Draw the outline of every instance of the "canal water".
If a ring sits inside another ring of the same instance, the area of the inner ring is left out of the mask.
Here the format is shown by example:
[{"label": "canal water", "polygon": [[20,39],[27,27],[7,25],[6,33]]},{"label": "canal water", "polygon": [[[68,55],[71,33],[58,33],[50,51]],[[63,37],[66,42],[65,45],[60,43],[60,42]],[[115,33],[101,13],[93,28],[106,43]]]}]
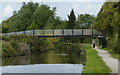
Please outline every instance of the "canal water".
[{"label": "canal water", "polygon": [[44,52],[45,53],[32,54],[28,56],[12,57],[7,57],[2,60],[3,67],[2,68],[2,73],[81,73],[83,70],[83,68],[85,64],[85,53],[82,51],[81,53],[80,46],[81,45],[76,44],[72,44],[70,45],[59,45],[54,48],[56,49],[52,49]]}]

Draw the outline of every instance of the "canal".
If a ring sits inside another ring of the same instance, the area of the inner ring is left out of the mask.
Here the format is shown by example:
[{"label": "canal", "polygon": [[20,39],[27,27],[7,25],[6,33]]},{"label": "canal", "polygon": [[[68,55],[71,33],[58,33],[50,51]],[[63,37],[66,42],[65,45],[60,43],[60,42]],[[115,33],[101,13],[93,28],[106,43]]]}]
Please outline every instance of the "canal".
[{"label": "canal", "polygon": [[28,56],[12,57],[7,57],[3,58],[2,63],[3,67],[2,68],[2,72],[5,73],[82,73],[83,69],[84,70],[83,68],[85,64],[86,58],[85,52],[80,50],[80,46],[81,45],[77,44],[61,45],[63,44],[59,45],[58,45],[53,49],[49,50],[42,53],[32,54]]}]

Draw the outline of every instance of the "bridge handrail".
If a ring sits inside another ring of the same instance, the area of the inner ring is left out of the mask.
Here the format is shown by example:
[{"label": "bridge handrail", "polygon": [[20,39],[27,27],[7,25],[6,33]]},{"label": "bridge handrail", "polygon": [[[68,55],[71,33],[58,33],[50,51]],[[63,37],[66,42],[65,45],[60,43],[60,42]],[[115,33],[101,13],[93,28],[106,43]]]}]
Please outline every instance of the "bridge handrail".
[{"label": "bridge handrail", "polygon": [[0,34],[1,35],[7,37],[5,36],[16,35],[25,34],[29,35],[42,36],[56,36],[54,35],[59,36],[63,36],[70,35],[68,36],[75,35],[100,35],[100,33],[95,29],[37,29],[35,30],[30,30],[24,31],[14,32],[4,33]]}]

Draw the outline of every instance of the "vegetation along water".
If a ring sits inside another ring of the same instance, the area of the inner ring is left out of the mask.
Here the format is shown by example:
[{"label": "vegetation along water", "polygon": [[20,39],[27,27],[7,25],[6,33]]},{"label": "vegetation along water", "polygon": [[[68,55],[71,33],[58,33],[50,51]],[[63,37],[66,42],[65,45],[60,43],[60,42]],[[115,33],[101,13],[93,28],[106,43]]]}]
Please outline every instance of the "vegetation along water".
[{"label": "vegetation along water", "polygon": [[[57,8],[55,7],[50,7],[49,5],[30,2],[26,3],[24,1],[22,6],[19,11],[14,11],[12,16],[5,20],[1,23],[3,33],[15,32],[39,29],[91,29],[96,29],[101,33],[100,37],[96,36],[88,37],[84,36],[76,37],[46,37],[40,37],[29,35],[22,34],[20,35],[12,35],[8,37],[4,37],[4,36],[0,37],[0,40],[2,40],[2,49],[0,49],[0,55],[2,55],[3,61],[2,63],[3,67],[3,72],[10,72],[14,73],[15,71],[25,73],[29,70],[25,68],[27,67],[34,73],[45,72],[45,69],[49,68],[48,73],[49,73],[53,72],[51,68],[51,65],[54,69],[55,74],[56,73],[58,72],[63,73],[85,73],[83,74],[90,73],[110,73],[111,71],[109,68],[102,59],[102,58],[98,56],[96,51],[92,49],[91,45],[90,45],[93,39],[96,40],[96,45],[97,43],[98,47],[107,50],[111,53],[113,57],[119,59],[118,56],[120,56],[120,2],[105,2],[102,6],[102,7],[96,16],[88,14],[80,14],[76,17],[74,9],[71,9],[70,13],[68,16],[68,20],[62,20],[57,14]],[[18,69],[22,71],[19,71],[14,67],[18,67],[20,68]],[[40,69],[40,72],[37,71],[35,70]],[[61,67],[61,71],[59,70]],[[66,68],[66,71],[62,71],[65,70]]]}]

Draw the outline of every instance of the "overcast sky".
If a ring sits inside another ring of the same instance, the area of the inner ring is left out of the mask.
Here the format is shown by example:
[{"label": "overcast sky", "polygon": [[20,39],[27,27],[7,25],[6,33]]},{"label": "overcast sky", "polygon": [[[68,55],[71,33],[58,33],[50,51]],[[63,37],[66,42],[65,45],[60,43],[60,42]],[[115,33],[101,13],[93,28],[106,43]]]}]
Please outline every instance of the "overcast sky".
[{"label": "overcast sky", "polygon": [[[43,4],[46,4],[52,7],[57,7],[57,13],[56,11],[57,15],[58,15],[63,19],[67,19],[67,15],[70,13],[71,9],[74,9],[76,17],[78,14],[85,14],[85,13],[89,14],[94,15],[96,16],[100,10],[100,9],[102,6],[104,2],[105,1],[97,1],[93,0],[95,1],[89,0],[90,1],[85,0],[79,1],[81,0],[69,0],[69,3],[68,1],[64,1],[64,2],[59,0],[57,1],[52,0],[52,2],[49,0],[49,2],[44,0],[45,1],[41,0],[31,0],[32,1],[40,3],[43,2]],[[13,0],[9,0],[9,3],[8,0],[3,0],[5,1],[0,2],[0,10],[3,10],[1,11],[0,12],[0,23],[4,20],[10,17],[11,16],[12,16],[13,11],[17,11],[21,8],[23,1],[24,0],[16,0],[18,1]],[[25,2],[29,2],[30,0],[25,0]],[[73,1],[75,2],[72,2]]]}]

